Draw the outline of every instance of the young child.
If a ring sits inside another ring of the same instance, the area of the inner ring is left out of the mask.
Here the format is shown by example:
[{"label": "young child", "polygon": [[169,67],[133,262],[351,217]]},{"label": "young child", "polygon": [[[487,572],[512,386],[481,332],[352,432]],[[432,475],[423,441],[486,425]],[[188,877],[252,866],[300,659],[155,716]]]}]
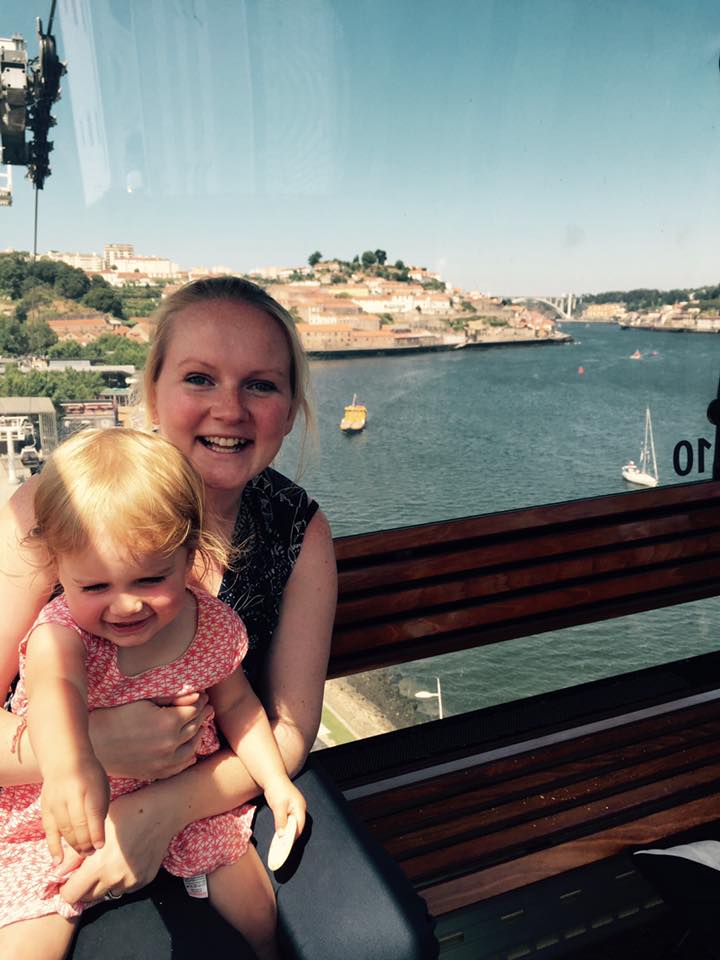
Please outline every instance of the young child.
[{"label": "young child", "polygon": [[[23,955],[49,960],[64,957],[72,937],[74,919],[87,904],[67,905],[59,895],[62,881],[53,871],[62,858],[62,840],[85,856],[102,846],[109,800],[143,785],[136,780],[107,777],[92,748],[88,731],[88,711],[141,699],[168,698],[207,689],[217,725],[261,788],[280,828],[292,814],[301,832],[305,818],[305,800],[288,778],[265,713],[239,666],[248,643],[241,620],[223,602],[188,584],[195,566],[228,560],[225,546],[203,529],[203,483],[181,453],[161,437],[130,430],[84,430],[55,450],[38,479],[35,497],[36,526],[28,541],[55,567],[63,592],[44,607],[20,648],[20,676],[11,709],[23,717],[42,775],[43,784],[8,787],[0,790],[0,957],[22,943]],[[163,867],[202,886],[206,874],[209,898],[218,911],[244,935],[260,959],[276,960],[274,895],[268,877],[250,840],[253,808],[246,804],[227,814],[194,822],[172,840]],[[197,751],[204,756],[220,748],[214,724],[208,719]],[[14,747],[22,749],[23,719]]]}]

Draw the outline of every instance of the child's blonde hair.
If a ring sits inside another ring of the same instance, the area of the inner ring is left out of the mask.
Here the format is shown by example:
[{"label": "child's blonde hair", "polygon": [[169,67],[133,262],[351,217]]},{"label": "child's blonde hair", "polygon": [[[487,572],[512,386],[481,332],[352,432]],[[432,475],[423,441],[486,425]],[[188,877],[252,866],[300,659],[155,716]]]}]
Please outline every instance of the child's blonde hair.
[{"label": "child's blonde hair", "polygon": [[58,557],[82,551],[98,537],[108,537],[134,557],[156,553],[169,556],[182,547],[198,557],[205,567],[214,562],[226,567],[229,559],[229,547],[223,540],[205,529],[205,505],[202,479],[182,453],[171,443],[159,436],[131,429],[85,429],[75,434],[52,453],[38,478],[34,500],[36,523],[29,539],[43,544],[52,562]]}]

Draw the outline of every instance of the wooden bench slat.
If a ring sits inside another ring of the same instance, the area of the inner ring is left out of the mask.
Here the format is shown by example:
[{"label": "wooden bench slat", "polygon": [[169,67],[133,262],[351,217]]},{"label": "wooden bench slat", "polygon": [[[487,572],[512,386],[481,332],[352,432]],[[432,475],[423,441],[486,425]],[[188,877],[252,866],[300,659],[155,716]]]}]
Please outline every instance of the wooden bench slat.
[{"label": "wooden bench slat", "polygon": [[687,515],[673,515],[656,518],[650,527],[647,520],[631,520],[611,526],[589,526],[559,535],[555,532],[493,542],[469,541],[461,551],[428,552],[418,547],[408,555],[366,567],[346,570],[340,565],[338,579],[342,605],[356,593],[374,591],[373,596],[383,597],[386,592],[393,592],[404,584],[430,579],[448,579],[450,575],[480,570],[490,573],[496,567],[509,570],[535,562],[583,557],[593,559],[610,547],[623,551],[635,544],[642,544],[651,538],[651,545],[680,539],[690,554],[694,537],[706,536],[695,545],[698,554],[709,548],[704,541],[717,550],[720,539],[720,506],[714,504]]},{"label": "wooden bench slat", "polygon": [[[553,846],[574,836],[588,836],[603,828],[603,821],[609,821],[613,818],[632,820],[636,811],[651,802],[659,807],[678,806],[678,794],[688,794],[694,790],[705,794],[716,793],[720,785],[720,762],[712,764],[649,784],[538,817],[531,821],[479,836],[468,837],[429,852],[424,852],[408,857],[397,852],[393,841],[384,844],[413,882],[421,884],[445,879],[449,874],[466,872],[469,864],[479,865],[484,861],[488,866],[499,860],[508,859],[542,846]],[[696,798],[688,795],[687,800]]]},{"label": "wooden bench slat", "polygon": [[426,611],[423,615],[352,627],[338,627],[335,632],[333,652],[341,656],[345,650],[351,650],[361,645],[367,650],[401,646],[404,642],[427,638],[435,634],[449,634],[470,628],[478,629],[478,634],[486,624],[511,621],[521,617],[526,620],[549,612],[570,610],[591,603],[595,604],[662,592],[689,583],[695,584],[700,581],[715,583],[720,576],[720,558],[709,558],[631,575],[624,573],[596,580],[591,584],[567,585],[558,589],[521,593],[508,599],[502,598],[487,602],[474,602],[441,611]]},{"label": "wooden bench slat", "polygon": [[[391,776],[407,774],[422,769],[426,771],[425,778],[384,789],[381,778],[376,788],[363,797],[352,799],[353,807],[365,821],[431,803],[442,796],[454,796],[479,779],[479,783],[500,782],[554,768],[563,763],[581,761],[614,750],[630,750],[662,741],[665,736],[685,741],[689,733],[713,725],[720,714],[720,701],[713,699],[695,704],[679,706],[643,717],[630,716],[623,723],[607,690],[615,681],[599,681],[600,697],[611,702],[599,713],[594,706],[598,697],[582,696],[579,702],[591,711],[570,717],[571,706],[565,696],[556,707],[556,697],[540,697],[534,709],[544,721],[540,727],[525,728],[500,740],[492,740],[492,746],[513,747],[509,754],[490,759],[486,758],[487,740],[473,738],[472,730],[485,731],[487,708],[467,715],[461,720],[463,728],[449,748],[442,739],[440,755],[435,748],[433,725],[422,725],[379,738],[383,746],[388,739],[399,741],[391,753],[398,758],[392,765]],[[610,726],[587,732],[581,730],[569,737],[562,736],[569,726],[571,734],[579,723],[600,721],[609,716],[617,719]],[[372,780],[343,776],[340,768],[333,772],[343,790]],[[433,775],[432,770],[436,760],[454,762],[456,769]],[[368,748],[377,756],[372,740],[346,745],[354,753]],[[529,737],[555,738],[539,748],[524,742]],[[683,696],[683,688],[671,687],[674,696]],[[336,749],[322,754],[324,760],[333,758]],[[505,713],[505,708],[500,706],[489,711]],[[711,689],[715,674],[710,672],[708,678]],[[499,729],[508,731],[507,722],[503,721]],[[651,706],[647,701],[632,708]],[[561,717],[559,723],[549,721]]]},{"label": "wooden bench slat", "polygon": [[467,789],[463,792],[368,821],[368,825],[378,839],[402,845],[403,836],[408,850],[445,841],[469,828],[471,822],[483,830],[497,823],[532,817],[551,802],[560,807],[583,797],[587,799],[622,790],[634,783],[649,782],[662,774],[676,773],[714,761],[720,761],[720,718],[716,724],[707,726],[693,741],[670,737],[651,745],[651,757],[643,761],[641,744],[633,752],[620,750],[546,769],[525,777]]},{"label": "wooden bench slat", "polygon": [[660,757],[646,763],[610,770],[587,771],[590,775],[584,779],[577,778],[580,770],[563,772],[570,777],[565,783],[561,777],[542,793],[530,789],[521,796],[507,796],[488,807],[488,798],[480,791],[464,796],[462,804],[446,803],[442,811],[434,809],[431,816],[408,816],[404,824],[396,819],[390,822],[384,820],[368,824],[375,836],[391,849],[395,857],[419,856],[456,842],[460,838],[478,831],[490,831],[515,828],[530,821],[535,830],[535,817],[554,816],[578,804],[591,804],[630,790],[633,785],[656,784],[659,777],[678,776],[688,773],[694,774],[702,766],[720,766],[720,744],[705,744],[700,747],[681,751],[668,763],[668,756]]},{"label": "wooden bench slat", "polygon": [[[713,737],[720,710],[720,702],[710,702],[674,710],[569,739],[562,739],[538,749],[530,749],[501,758],[477,763],[467,749],[456,753],[458,760],[468,756],[466,768],[386,790],[381,790],[351,802],[362,820],[371,821],[450,798],[481,785],[489,789],[491,784],[542,776],[559,768],[564,764],[581,762],[617,751],[632,755],[672,749],[694,737],[700,743],[705,736]],[[408,772],[410,768],[396,769],[396,773]]]},{"label": "wooden bench slat", "polygon": [[420,586],[407,587],[396,581],[383,595],[374,594],[357,599],[342,599],[338,606],[335,623],[340,634],[345,626],[357,630],[362,624],[371,625],[374,620],[395,617],[407,612],[457,606],[474,600],[538,588],[644,568],[657,568],[700,557],[705,561],[711,556],[720,557],[720,528],[716,533],[699,535],[691,538],[635,547],[630,545],[602,554],[587,553],[571,558],[553,559],[498,572],[467,570],[461,578],[447,579],[445,573]]},{"label": "wooden bench slat", "polygon": [[565,528],[577,522],[585,523],[590,519],[605,520],[608,524],[635,515],[646,515],[656,512],[690,511],[704,504],[716,503],[720,494],[720,481],[701,481],[641,491],[641,496],[636,491],[484,515],[479,515],[337,538],[335,542],[336,555],[341,568],[349,568],[354,563],[366,567],[369,558],[386,555],[390,552],[414,549],[419,545],[447,545],[466,540],[470,536],[510,536],[516,531],[523,531],[546,527],[556,523]]},{"label": "wooden bench slat", "polygon": [[716,820],[718,812],[717,796],[709,796],[700,798],[638,818],[627,823],[602,830],[589,837],[578,838],[477,871],[419,890],[433,916],[439,916],[528,885],[623,853],[630,849],[649,847],[676,833],[680,825],[684,829],[699,828]]},{"label": "wooden bench slat", "polygon": [[682,603],[687,603],[718,596],[718,583],[714,578],[697,580],[689,578],[665,589],[608,598],[604,601],[595,600],[590,589],[587,604],[564,609],[562,604],[541,615],[523,616],[467,629],[444,633],[439,632],[392,644],[388,643],[367,649],[346,642],[341,650],[339,636],[335,634],[327,674],[328,679],[451,653],[522,637],[535,636],[547,632],[644,612]]}]

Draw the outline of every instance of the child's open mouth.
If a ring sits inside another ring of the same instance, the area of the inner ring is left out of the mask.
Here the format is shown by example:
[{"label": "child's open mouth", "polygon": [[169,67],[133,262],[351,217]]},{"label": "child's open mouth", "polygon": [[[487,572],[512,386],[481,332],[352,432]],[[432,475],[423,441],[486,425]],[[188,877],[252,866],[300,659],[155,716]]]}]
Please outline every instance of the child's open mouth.
[{"label": "child's open mouth", "polygon": [[149,621],[151,617],[144,617],[144,618],[137,620],[125,622],[113,622],[105,621],[108,627],[115,632],[120,633],[133,633],[142,629]]}]

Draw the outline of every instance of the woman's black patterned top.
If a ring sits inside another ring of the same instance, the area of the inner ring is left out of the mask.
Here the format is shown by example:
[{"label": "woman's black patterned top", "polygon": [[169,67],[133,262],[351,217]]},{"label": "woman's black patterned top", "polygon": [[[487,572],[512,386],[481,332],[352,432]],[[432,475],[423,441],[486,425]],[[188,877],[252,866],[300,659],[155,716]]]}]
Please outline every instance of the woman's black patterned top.
[{"label": "woman's black patterned top", "polygon": [[255,684],[263,665],[277,623],[283,593],[300,551],[307,526],[318,508],[303,489],[273,469],[268,468],[246,486],[233,534],[233,545],[239,548],[240,554],[236,570],[226,571],[217,597],[236,611],[245,623],[249,639],[249,648],[243,664],[246,675]]}]

